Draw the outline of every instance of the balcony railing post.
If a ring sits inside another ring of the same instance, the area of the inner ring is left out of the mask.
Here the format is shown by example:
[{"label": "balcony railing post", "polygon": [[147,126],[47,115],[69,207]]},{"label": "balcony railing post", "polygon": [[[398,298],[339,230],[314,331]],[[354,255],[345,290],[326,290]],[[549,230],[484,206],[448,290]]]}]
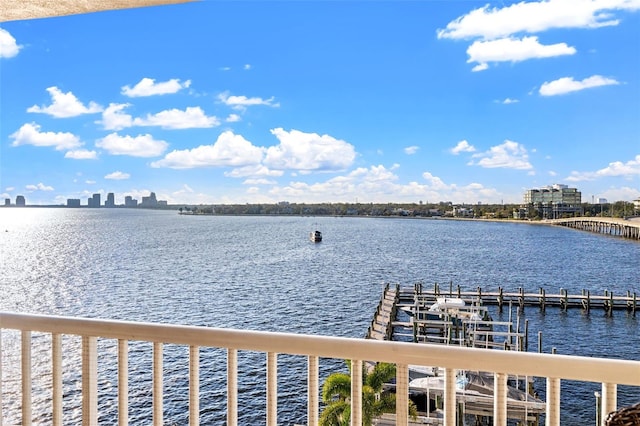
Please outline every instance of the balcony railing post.
[{"label": "balcony railing post", "polygon": [[237,405],[237,398],[238,390],[237,385],[238,381],[237,368],[238,363],[237,356],[237,350],[229,348],[227,351],[227,426],[236,426],[238,418]]},{"label": "balcony railing post", "polygon": [[601,414],[601,420],[603,425],[609,413],[615,411],[617,408],[617,385],[610,383],[602,383]]},{"label": "balcony railing post", "polygon": [[92,336],[83,336],[82,340],[82,422],[83,426],[93,426],[98,424],[97,405],[97,338]]},{"label": "balcony railing post", "polygon": [[546,385],[546,417],[545,426],[560,426],[560,401],[561,383],[559,378],[547,378]]},{"label": "balcony railing post", "polygon": [[317,356],[308,356],[308,397],[307,414],[308,426],[318,426],[319,416],[319,360]]},{"label": "balcony railing post", "polygon": [[191,345],[189,353],[189,426],[199,426],[199,347]]},{"label": "balcony railing post", "polygon": [[63,426],[63,421],[62,398],[63,393],[62,386],[62,354],[61,335],[57,333],[53,333],[52,336],[52,410],[52,422],[53,426]]},{"label": "balcony railing post", "polygon": [[154,426],[163,426],[163,344],[160,342],[154,342],[153,345],[153,412],[153,422]]},{"label": "balcony railing post", "polygon": [[444,371],[444,392],[443,396],[444,402],[444,411],[443,426],[456,426],[456,370],[447,368]]},{"label": "balcony railing post", "polygon": [[25,426],[30,426],[32,423],[32,397],[31,356],[31,331],[22,331],[21,336],[21,365],[22,387],[22,424]]},{"label": "balcony railing post", "polygon": [[267,355],[267,417],[266,422],[267,426],[277,426],[277,354],[273,352],[268,352]]},{"label": "balcony railing post", "polygon": [[118,342],[118,422],[119,426],[128,426],[128,347],[128,341],[124,339],[119,339]]},{"label": "balcony railing post", "polygon": [[351,360],[351,426],[362,426],[362,376],[363,360]]},{"label": "balcony railing post", "polygon": [[507,381],[508,375],[504,373],[494,373],[494,410],[493,426],[507,426]]},{"label": "balcony railing post", "polygon": [[409,388],[408,384],[409,380],[408,368],[408,364],[398,364],[396,367],[396,426],[407,426],[409,414],[408,411],[408,402]]}]

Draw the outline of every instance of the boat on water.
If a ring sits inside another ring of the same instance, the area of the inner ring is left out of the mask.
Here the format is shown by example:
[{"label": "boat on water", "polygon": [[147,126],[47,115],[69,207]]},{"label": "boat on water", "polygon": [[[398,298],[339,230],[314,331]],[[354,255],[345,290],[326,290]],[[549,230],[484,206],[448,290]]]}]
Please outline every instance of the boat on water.
[{"label": "boat on water", "polygon": [[313,242],[321,242],[322,240],[322,235],[321,231],[317,230],[316,230],[310,233],[310,240]]}]

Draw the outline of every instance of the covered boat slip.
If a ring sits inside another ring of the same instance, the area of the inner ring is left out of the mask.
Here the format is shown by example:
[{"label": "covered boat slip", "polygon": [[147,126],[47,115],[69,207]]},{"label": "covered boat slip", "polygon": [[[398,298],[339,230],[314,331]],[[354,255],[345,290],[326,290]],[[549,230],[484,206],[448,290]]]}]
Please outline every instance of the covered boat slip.
[{"label": "covered boat slip", "polygon": [[[412,289],[402,288],[398,285],[386,285],[367,335],[371,339],[411,342],[419,344],[441,344],[490,349],[523,351],[527,350],[527,332],[520,332],[519,318],[515,324],[511,321],[493,321],[486,307],[475,303],[469,303],[452,295],[445,296],[424,294],[419,284]],[[443,371],[437,367],[410,365],[409,370],[409,391],[411,399],[418,407],[420,415],[415,424],[438,424],[445,385]],[[456,398],[457,408],[461,416],[476,416],[476,424],[493,415],[494,403],[494,375],[477,371],[458,371],[456,378]],[[540,415],[545,413],[545,404],[533,391],[533,378],[509,376],[507,383],[507,417],[518,422],[537,424]],[[392,418],[383,416],[377,424],[381,425],[392,424]],[[387,389],[395,392],[395,384],[387,384]]]}]

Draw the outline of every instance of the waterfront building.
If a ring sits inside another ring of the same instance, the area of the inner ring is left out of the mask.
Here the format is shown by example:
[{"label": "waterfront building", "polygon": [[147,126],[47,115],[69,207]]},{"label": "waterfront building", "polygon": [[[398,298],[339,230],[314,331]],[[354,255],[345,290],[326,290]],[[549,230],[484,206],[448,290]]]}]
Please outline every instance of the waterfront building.
[{"label": "waterfront building", "polygon": [[5,198],[5,202],[4,205],[6,206],[10,206],[10,198]]},{"label": "waterfront building", "polygon": [[16,198],[16,206],[24,206],[26,205],[26,201],[24,196],[20,195],[19,194]]},{"label": "waterfront building", "polygon": [[543,218],[560,218],[566,215],[582,214],[581,197],[581,192],[575,188],[571,188],[560,183],[540,188],[527,190],[524,194],[524,207],[535,211]]},{"label": "waterfront building", "polygon": [[94,193],[93,196],[88,199],[88,207],[97,208],[101,206],[101,197],[99,193]]},{"label": "waterfront building", "polygon": [[105,202],[105,207],[107,207],[111,208],[115,207],[115,200],[114,193],[111,192],[107,194],[107,198]]},{"label": "waterfront building", "polygon": [[125,207],[137,207],[138,203],[138,201],[137,200],[132,198],[132,196],[125,196]]},{"label": "waterfront building", "polygon": [[67,207],[74,207],[74,208],[82,206],[81,205],[81,200],[79,199],[67,199],[67,204],[66,202]]},{"label": "waterfront building", "polygon": [[156,207],[158,206],[158,202],[156,196],[157,195],[153,192],[152,191],[148,197],[142,197],[141,207]]}]

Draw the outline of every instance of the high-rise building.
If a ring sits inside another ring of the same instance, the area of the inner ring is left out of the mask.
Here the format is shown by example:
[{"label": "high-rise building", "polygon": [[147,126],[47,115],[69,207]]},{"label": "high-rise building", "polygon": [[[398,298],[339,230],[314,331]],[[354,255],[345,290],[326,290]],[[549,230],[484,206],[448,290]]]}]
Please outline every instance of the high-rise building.
[{"label": "high-rise building", "polygon": [[101,206],[101,197],[99,193],[94,193],[88,200],[88,207],[97,208]]},{"label": "high-rise building", "polygon": [[137,207],[138,203],[137,200],[133,199],[132,196],[125,196],[125,207]]},{"label": "high-rise building", "polygon": [[67,199],[67,203],[66,206],[69,207],[80,207],[81,205],[81,200],[79,199]]},{"label": "high-rise building", "polygon": [[111,208],[115,207],[115,200],[114,193],[111,192],[107,194],[107,198],[105,202],[105,207],[109,207]]},{"label": "high-rise building", "polygon": [[156,198],[156,194],[154,192],[150,192],[150,195],[147,197],[142,197],[142,200],[141,207],[156,207],[158,206],[158,202]]},{"label": "high-rise building", "polygon": [[525,192],[524,197],[524,203],[527,208],[531,208],[537,211],[542,218],[560,218],[568,214],[582,213],[581,198],[581,192],[574,188],[569,188],[567,185],[559,184],[552,185],[536,189],[530,189]]},{"label": "high-rise building", "polygon": [[24,196],[20,195],[19,194],[16,198],[16,206],[24,206],[26,205],[26,201]]}]

